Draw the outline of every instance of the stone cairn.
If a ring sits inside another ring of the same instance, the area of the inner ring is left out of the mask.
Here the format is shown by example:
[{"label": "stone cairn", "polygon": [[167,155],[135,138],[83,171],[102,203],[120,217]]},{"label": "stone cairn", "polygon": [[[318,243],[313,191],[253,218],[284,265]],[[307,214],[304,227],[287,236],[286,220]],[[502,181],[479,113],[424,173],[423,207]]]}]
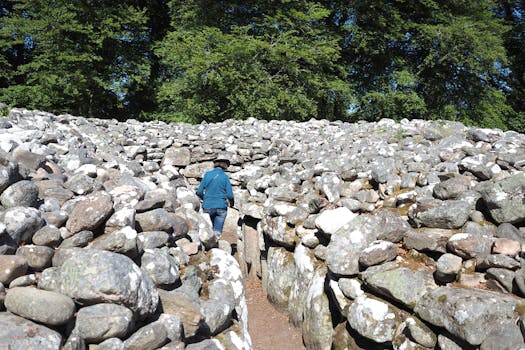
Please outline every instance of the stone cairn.
[{"label": "stone cairn", "polygon": [[[301,329],[305,349],[523,349],[525,324],[525,168],[525,135],[514,132],[468,127],[456,122],[410,120],[349,123],[314,120],[302,122],[248,120],[196,125],[90,119],[12,108],[9,117],[0,120],[0,311],[0,349],[251,349],[242,276],[261,277],[270,301]],[[231,159],[230,175],[236,198],[236,209],[230,209],[225,231],[237,233],[236,245],[215,240],[208,217],[202,213],[195,189],[204,172],[212,168],[212,160],[219,156]]]}]

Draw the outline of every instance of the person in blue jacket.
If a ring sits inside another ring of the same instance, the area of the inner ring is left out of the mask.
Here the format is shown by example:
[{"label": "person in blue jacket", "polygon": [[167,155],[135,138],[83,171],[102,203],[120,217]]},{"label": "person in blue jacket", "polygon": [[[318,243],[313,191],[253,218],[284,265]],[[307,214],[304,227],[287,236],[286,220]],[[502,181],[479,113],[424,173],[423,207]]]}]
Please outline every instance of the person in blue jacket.
[{"label": "person in blue jacket", "polygon": [[218,237],[222,237],[222,232],[227,213],[228,203],[232,208],[234,204],[234,197],[230,180],[225,171],[230,166],[230,160],[218,158],[214,160],[214,169],[206,172],[201,182],[197,191],[197,194],[203,201],[202,207],[204,212],[209,214],[213,225],[213,230],[217,233]]}]

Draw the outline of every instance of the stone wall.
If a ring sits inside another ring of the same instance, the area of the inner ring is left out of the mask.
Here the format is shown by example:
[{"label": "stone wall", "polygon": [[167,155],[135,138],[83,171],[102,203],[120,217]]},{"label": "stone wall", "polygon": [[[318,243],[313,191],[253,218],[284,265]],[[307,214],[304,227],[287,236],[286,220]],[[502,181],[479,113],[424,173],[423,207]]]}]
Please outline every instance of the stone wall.
[{"label": "stone wall", "polygon": [[[12,338],[42,324],[57,340],[71,347],[102,342],[98,349],[117,348],[150,338],[164,341],[149,348],[251,348],[240,273],[261,277],[271,303],[288,314],[291,322],[301,328],[306,349],[518,349],[523,346],[525,275],[521,268],[525,230],[525,136],[517,133],[466,127],[460,123],[413,120],[348,123],[313,120],[305,123],[249,120],[195,125],[89,119],[15,109],[9,119],[0,120],[0,202],[3,207],[0,218],[0,273],[7,292],[2,324],[12,324],[15,317],[21,326],[2,328]],[[216,242],[193,190],[216,156],[227,157],[233,162],[229,170],[236,197],[236,208],[230,211],[226,229],[236,231],[240,268],[227,252],[231,249],[225,241]],[[89,333],[93,318],[112,314],[111,323],[95,338]],[[35,299],[55,310],[65,310],[58,322],[55,313],[28,302]],[[121,333],[109,333],[118,326]]]}]

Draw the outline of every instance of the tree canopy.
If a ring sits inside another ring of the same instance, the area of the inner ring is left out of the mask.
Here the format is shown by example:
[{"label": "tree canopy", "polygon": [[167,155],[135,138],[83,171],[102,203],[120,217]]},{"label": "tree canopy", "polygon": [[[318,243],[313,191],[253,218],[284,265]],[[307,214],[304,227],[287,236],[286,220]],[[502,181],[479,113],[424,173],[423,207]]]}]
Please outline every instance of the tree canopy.
[{"label": "tree canopy", "polygon": [[142,118],[192,122],[247,118],[301,120],[313,118],[350,121],[389,118],[451,119],[482,126],[525,131],[525,79],[524,75],[525,1],[484,0],[474,1],[443,0],[297,1],[284,0],[248,1],[161,0],[85,1],[0,0],[0,101],[8,105],[103,118]]}]

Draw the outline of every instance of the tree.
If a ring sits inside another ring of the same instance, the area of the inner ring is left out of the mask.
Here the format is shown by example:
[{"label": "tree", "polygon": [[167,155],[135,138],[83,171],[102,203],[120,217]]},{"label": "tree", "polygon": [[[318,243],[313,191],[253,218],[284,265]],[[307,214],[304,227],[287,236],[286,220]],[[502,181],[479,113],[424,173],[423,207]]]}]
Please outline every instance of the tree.
[{"label": "tree", "polygon": [[507,123],[511,128],[525,133],[525,34],[525,1],[521,0],[514,1],[500,0],[496,9],[497,16],[502,19],[509,29],[504,36],[504,42],[509,62],[508,69],[502,70],[502,76],[497,77],[498,81],[502,87],[508,98],[509,105],[513,108],[514,112],[508,119]]},{"label": "tree", "polygon": [[493,15],[494,2],[490,0],[472,2],[464,1],[418,1],[376,0],[364,2],[351,1],[344,20],[350,31],[344,51],[351,74],[351,79],[360,95],[356,118],[375,119],[379,117],[402,118],[444,118],[490,126],[504,127],[504,122],[510,112],[503,93],[491,80],[492,76],[499,74],[499,68],[507,62],[502,37],[506,27]]},{"label": "tree", "polygon": [[109,117],[118,117],[118,112],[122,107],[131,81],[136,81],[147,75],[149,61],[140,52],[133,49],[146,30],[143,10],[125,2],[87,1],[59,1],[23,0],[10,2],[13,10],[3,23],[3,33],[10,33],[12,43],[2,42],[9,52],[18,45],[23,45],[23,62],[15,67],[19,83],[0,88],[0,99],[11,104],[25,107],[42,109],[54,112],[66,112],[88,116]]},{"label": "tree", "polygon": [[247,2],[211,2],[195,1],[172,1],[170,5],[173,13],[172,29],[156,49],[165,67],[165,75],[158,96],[164,118],[171,120],[198,121],[217,121],[229,118],[242,119],[252,116],[263,119],[284,119],[305,120],[311,118],[341,119],[346,117],[346,110],[350,100],[350,90],[345,81],[345,71],[339,60],[339,38],[326,31],[323,21],[330,13],[327,9],[314,2],[271,1],[263,3],[255,1]]}]

